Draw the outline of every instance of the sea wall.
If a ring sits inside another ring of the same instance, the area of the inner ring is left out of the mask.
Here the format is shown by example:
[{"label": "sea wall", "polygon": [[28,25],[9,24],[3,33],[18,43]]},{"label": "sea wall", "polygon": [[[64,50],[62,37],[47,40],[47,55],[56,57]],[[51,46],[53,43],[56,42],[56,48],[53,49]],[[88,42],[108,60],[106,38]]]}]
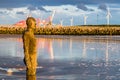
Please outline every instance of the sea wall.
[{"label": "sea wall", "polygon": [[[38,35],[120,35],[120,25],[93,25],[95,26],[91,25],[88,25],[84,26],[65,26],[63,27],[59,26],[55,27],[57,26],[51,27],[37,27],[35,30],[35,34]],[[4,26],[0,27],[0,34],[22,34],[25,30],[25,28],[19,27],[2,27]]]}]

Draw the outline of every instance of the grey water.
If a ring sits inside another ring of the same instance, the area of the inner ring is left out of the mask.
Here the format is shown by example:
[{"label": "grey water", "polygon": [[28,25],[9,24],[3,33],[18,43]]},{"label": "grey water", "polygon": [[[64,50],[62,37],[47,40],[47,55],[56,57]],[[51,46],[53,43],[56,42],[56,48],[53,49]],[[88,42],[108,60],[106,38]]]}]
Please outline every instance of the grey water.
[{"label": "grey water", "polygon": [[[41,35],[43,36],[36,36],[37,40],[37,49],[38,61],[37,74],[36,76],[37,80],[120,80],[120,36],[47,36]],[[17,36],[10,36],[0,37],[0,80],[26,80],[26,71],[25,66],[23,62],[24,53],[23,52],[23,45],[21,36]]]}]

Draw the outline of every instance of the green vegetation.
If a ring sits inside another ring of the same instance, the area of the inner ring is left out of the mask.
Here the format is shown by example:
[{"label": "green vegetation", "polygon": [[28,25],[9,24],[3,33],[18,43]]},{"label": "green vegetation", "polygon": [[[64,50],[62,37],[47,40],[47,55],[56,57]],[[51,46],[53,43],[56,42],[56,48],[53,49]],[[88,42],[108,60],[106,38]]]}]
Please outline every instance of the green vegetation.
[{"label": "green vegetation", "polygon": [[[53,27],[44,27],[46,28],[41,27],[37,27],[35,30],[35,34],[40,35],[120,35],[120,25],[88,25],[84,26],[71,26],[59,27],[61,26]],[[10,27],[12,28],[8,27],[0,27],[0,34],[22,34],[25,30],[25,28],[19,27]]]}]

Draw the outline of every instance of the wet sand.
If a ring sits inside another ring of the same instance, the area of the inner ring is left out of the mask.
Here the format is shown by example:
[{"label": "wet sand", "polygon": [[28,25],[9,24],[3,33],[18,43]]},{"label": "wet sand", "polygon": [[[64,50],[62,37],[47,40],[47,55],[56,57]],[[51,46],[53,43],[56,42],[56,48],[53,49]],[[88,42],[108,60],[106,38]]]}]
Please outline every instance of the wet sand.
[{"label": "wet sand", "polygon": [[[111,80],[108,78],[112,78],[112,80],[119,80],[120,78],[120,61],[112,61],[107,63],[104,61],[93,61],[79,60],[57,60],[53,61],[49,60],[41,60],[43,59],[39,60],[39,64],[37,70],[37,76],[36,74],[37,80],[71,80],[82,80],[80,79],[89,80]],[[25,67],[22,61],[22,59],[14,58],[15,59],[7,58],[0,57],[0,67],[4,68],[5,69],[9,68],[13,69],[14,68],[19,70],[18,72],[14,72],[10,73],[4,70],[0,69],[0,80],[25,80],[26,78],[26,74]],[[24,70],[20,70],[21,67]],[[109,79],[106,79],[107,78]]]},{"label": "wet sand", "polygon": [[[111,60],[107,62],[104,60],[99,60],[101,59],[95,60],[89,60],[81,58],[81,59],[62,59],[53,59],[55,60],[47,59],[43,59],[41,56],[38,60],[38,64],[37,73],[36,78],[37,76],[37,80],[120,80],[120,60]],[[13,57],[5,56],[7,57],[1,56],[0,57],[0,80],[26,80],[26,71],[25,66],[23,62],[23,57]],[[2,38],[9,37],[21,37],[21,35],[0,35],[0,37],[4,37]],[[47,36],[50,37],[63,38],[66,36]],[[116,38],[119,42],[120,38],[119,36],[117,37],[113,37],[111,38]],[[37,37],[47,37],[43,35],[38,36],[37,34]],[[7,70],[12,69],[13,71],[12,73]],[[69,36],[65,38],[70,38],[70,36]],[[104,39],[107,37],[103,36]],[[83,36],[83,37],[87,38],[84,36]],[[80,36],[79,38],[81,38]]]}]

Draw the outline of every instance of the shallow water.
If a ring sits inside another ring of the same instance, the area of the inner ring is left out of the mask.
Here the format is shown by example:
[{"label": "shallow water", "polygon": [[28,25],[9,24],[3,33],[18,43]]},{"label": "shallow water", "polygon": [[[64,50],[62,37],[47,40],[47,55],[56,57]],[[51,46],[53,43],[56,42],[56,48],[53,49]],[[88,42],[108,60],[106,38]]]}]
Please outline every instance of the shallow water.
[{"label": "shallow water", "polygon": [[[36,76],[37,80],[120,80],[120,36],[36,36],[37,38],[37,44],[38,58],[38,62],[37,75]],[[12,36],[2,37],[0,39],[0,80],[26,80],[25,66],[23,62],[23,46],[21,36],[15,36],[17,37]]]}]

